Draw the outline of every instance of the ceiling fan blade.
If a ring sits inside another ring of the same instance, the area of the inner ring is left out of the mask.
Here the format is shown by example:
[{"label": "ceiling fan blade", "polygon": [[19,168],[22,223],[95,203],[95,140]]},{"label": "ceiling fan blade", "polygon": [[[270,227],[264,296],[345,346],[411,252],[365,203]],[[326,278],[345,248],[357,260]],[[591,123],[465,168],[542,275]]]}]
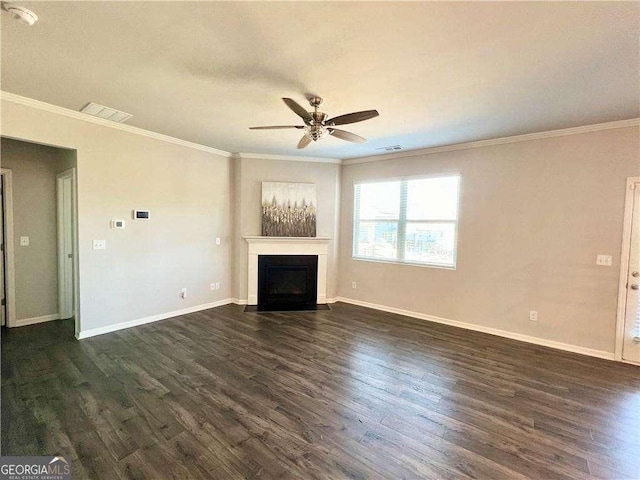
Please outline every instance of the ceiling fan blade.
[{"label": "ceiling fan blade", "polygon": [[304,135],[299,142],[297,146],[298,149],[302,149],[306,147],[311,143],[311,139],[305,135]]},{"label": "ceiling fan blade", "polygon": [[343,130],[337,129],[329,128],[330,135],[348,141],[356,143],[362,143],[366,142],[366,139],[362,137],[352,133]]},{"label": "ceiling fan blade", "polygon": [[249,129],[257,130],[274,129],[284,129],[291,128],[302,129],[305,127],[303,126],[259,126],[255,127],[249,127]]},{"label": "ceiling fan blade", "polygon": [[340,125],[354,123],[359,122],[373,118],[379,116],[378,110],[370,110],[366,111],[356,112],[352,113],[338,116],[328,120],[324,124],[328,126],[333,125]]},{"label": "ceiling fan blade", "polygon": [[305,123],[312,122],[313,118],[310,113],[305,110],[305,108],[300,105],[292,99],[288,98],[282,98],[282,99],[288,107],[305,121]]}]

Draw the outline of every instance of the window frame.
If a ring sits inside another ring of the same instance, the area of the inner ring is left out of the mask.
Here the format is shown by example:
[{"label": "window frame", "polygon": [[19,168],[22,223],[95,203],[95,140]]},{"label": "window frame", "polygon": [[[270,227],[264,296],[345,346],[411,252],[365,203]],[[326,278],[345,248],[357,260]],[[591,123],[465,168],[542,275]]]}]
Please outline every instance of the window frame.
[{"label": "window frame", "polygon": [[[458,171],[422,175],[359,179],[353,180],[352,245],[352,260],[403,265],[452,270],[457,270],[457,256],[460,215],[460,204],[462,185],[462,174]],[[407,220],[408,187],[410,181],[449,177],[458,177],[458,186],[456,204],[456,220],[425,219]],[[405,259],[406,247],[406,226],[412,223],[434,223],[453,224],[453,257],[452,264],[448,264],[409,260]],[[357,186],[365,184],[378,183],[391,183],[400,181],[399,215],[397,219],[386,219],[376,220],[359,218],[359,196],[356,196]],[[378,258],[361,255],[356,251],[360,228],[360,223],[367,222],[388,222],[397,224],[396,258]]]}]

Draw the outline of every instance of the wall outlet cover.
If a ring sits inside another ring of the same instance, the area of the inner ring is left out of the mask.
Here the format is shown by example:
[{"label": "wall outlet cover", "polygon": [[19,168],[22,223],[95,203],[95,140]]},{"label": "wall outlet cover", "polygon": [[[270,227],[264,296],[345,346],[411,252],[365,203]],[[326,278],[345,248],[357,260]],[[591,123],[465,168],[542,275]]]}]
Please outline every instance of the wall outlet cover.
[{"label": "wall outlet cover", "polygon": [[20,239],[20,246],[29,246],[30,244],[30,237],[26,236],[21,236]]},{"label": "wall outlet cover", "polygon": [[612,256],[610,255],[606,255],[598,254],[596,260],[596,265],[603,266],[612,266]]}]

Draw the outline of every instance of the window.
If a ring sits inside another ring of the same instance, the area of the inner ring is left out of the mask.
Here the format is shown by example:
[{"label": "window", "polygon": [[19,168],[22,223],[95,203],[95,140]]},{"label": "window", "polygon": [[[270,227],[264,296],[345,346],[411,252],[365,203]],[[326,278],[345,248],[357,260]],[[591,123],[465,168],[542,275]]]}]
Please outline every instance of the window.
[{"label": "window", "polygon": [[456,268],[456,256],[458,205],[460,176],[456,175],[436,177],[407,179],[360,183],[354,184],[354,222],[353,257],[357,259],[365,259]]}]

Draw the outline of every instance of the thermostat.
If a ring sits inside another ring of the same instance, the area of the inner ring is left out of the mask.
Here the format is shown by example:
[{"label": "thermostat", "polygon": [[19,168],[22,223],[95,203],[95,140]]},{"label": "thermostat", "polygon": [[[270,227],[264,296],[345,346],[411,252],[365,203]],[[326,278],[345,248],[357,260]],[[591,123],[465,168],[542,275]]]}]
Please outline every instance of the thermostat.
[{"label": "thermostat", "polygon": [[111,228],[114,229],[124,229],[125,227],[125,221],[123,220],[115,219],[111,221]]},{"label": "thermostat", "polygon": [[150,219],[150,211],[146,210],[134,210],[133,213],[133,219],[140,220],[145,220]]}]

